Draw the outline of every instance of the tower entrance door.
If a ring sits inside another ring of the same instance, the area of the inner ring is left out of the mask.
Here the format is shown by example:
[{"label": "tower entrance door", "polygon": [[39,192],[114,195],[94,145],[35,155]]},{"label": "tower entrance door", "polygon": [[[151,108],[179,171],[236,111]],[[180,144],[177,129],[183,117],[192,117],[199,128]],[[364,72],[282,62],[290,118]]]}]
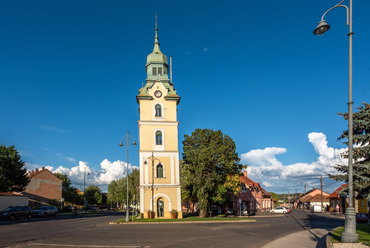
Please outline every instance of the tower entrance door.
[{"label": "tower entrance door", "polygon": [[162,200],[158,200],[157,209],[158,218],[159,217],[163,217],[164,215],[164,202]]}]

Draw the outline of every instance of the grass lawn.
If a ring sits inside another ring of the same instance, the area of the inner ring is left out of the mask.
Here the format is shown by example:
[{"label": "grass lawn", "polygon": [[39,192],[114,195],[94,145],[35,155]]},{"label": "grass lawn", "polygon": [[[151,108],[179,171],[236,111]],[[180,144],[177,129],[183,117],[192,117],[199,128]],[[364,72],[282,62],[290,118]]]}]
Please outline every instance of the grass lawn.
[{"label": "grass lawn", "polygon": [[[238,218],[222,217],[215,217],[205,218],[201,218],[197,216],[188,216],[190,217],[185,217],[182,219],[135,219],[134,222],[190,222],[195,221],[199,222],[206,221],[233,221],[248,220],[252,220],[248,218],[241,218],[243,219]],[[118,222],[126,222],[125,219],[120,219],[122,220],[115,221]],[[130,220],[132,220],[131,218],[130,216]]]},{"label": "grass lawn", "polygon": [[[366,245],[370,246],[370,225],[368,224],[357,224],[356,228],[356,232],[359,236],[359,238],[358,242],[363,243]],[[341,234],[344,230],[344,227],[339,227],[333,231],[331,239],[333,243],[339,243],[341,239]]]}]

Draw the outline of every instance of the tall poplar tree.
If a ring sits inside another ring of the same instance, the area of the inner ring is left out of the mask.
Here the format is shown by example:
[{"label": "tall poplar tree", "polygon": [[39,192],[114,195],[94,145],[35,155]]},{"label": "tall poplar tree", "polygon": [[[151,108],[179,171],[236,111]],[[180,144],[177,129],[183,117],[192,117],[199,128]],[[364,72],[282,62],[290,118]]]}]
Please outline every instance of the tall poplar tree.
[{"label": "tall poplar tree", "polygon": [[[358,111],[353,114],[353,142],[354,146],[353,151],[353,157],[354,161],[353,166],[353,187],[355,191],[357,191],[360,196],[365,196],[370,202],[370,105],[362,101],[362,106],[357,107]],[[339,174],[329,174],[329,177],[334,179],[338,181],[344,181],[348,182],[348,165],[336,165],[335,167]],[[348,139],[348,130],[342,132],[342,134],[337,140]],[[346,120],[348,120],[348,113],[337,113],[340,115]],[[348,151],[344,154],[342,154],[343,157],[348,159]],[[342,142],[348,145],[348,141]]]},{"label": "tall poplar tree", "polygon": [[26,168],[24,168],[25,162],[21,160],[21,157],[17,151],[14,146],[7,147],[4,145],[0,145],[0,192],[14,192],[12,191],[20,192],[24,191],[30,181],[28,177]]},{"label": "tall poplar tree", "polygon": [[230,180],[239,180],[238,176],[241,171],[245,167],[239,163],[240,159],[236,151],[236,147],[234,141],[228,136],[223,134],[220,130],[216,131],[209,129],[197,129],[189,136],[185,134],[183,144],[183,162],[182,173],[187,176],[181,184],[188,189],[187,193],[189,198],[198,200],[198,206],[200,210],[200,216],[205,217],[207,210],[213,203],[224,204],[227,199],[227,191],[230,184]]}]

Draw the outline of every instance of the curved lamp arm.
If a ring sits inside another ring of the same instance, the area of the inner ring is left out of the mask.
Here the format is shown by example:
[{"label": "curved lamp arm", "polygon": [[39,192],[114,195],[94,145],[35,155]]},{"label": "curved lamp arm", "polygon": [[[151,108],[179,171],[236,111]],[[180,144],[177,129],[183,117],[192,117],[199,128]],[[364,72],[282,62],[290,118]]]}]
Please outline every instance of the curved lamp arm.
[{"label": "curved lamp arm", "polygon": [[321,21],[324,21],[324,17],[327,13],[333,9],[334,9],[338,7],[342,7],[346,8],[347,14],[347,27],[349,24],[349,10],[347,6],[346,5],[342,5],[340,4],[344,2],[344,0],[343,0],[336,5],[326,11],[323,15],[321,19]]}]

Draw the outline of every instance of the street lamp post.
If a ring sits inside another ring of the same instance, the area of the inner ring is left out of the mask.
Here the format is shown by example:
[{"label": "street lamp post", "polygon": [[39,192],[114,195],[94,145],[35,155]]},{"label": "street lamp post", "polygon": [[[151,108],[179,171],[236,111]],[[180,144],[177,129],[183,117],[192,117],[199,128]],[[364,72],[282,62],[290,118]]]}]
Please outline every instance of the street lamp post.
[{"label": "street lamp post", "polygon": [[[86,203],[85,188],[86,174],[86,167],[84,167],[84,192],[83,197],[84,203],[83,202],[84,205],[84,209],[86,207]],[[87,175],[90,175],[88,172]]]},{"label": "street lamp post", "polygon": [[322,17],[317,27],[314,31],[314,34],[319,35],[323,34],[329,30],[330,26],[325,22],[324,17],[328,12],[335,8],[342,7],[346,8],[347,14],[347,26],[349,26],[349,31],[348,35],[349,39],[349,72],[348,76],[349,86],[348,116],[348,184],[349,204],[346,210],[345,217],[345,224],[341,239],[342,242],[350,242],[352,243],[358,241],[358,236],[356,233],[356,222],[355,218],[356,214],[355,210],[353,206],[353,163],[352,159],[353,141],[353,113],[352,90],[352,39],[353,35],[352,26],[352,0],[349,0],[349,7],[341,4],[345,1],[343,0],[336,5],[325,12]]},{"label": "street lamp post", "polygon": [[126,191],[127,196],[126,201],[126,222],[130,221],[129,220],[129,194],[128,179],[129,169],[128,171],[129,157],[129,140],[132,139],[134,140],[132,144],[132,145],[136,146],[136,143],[134,138],[129,136],[129,131],[127,131],[127,135],[123,138],[122,138],[120,143],[119,146],[122,147],[123,147],[122,139],[126,139],[127,143],[127,160],[126,173],[127,193]]},{"label": "street lamp post", "polygon": [[[153,208],[150,210],[154,212],[154,161],[157,160],[158,160],[160,164],[161,162],[158,158],[154,157],[154,155],[152,151],[152,156],[147,158],[148,160],[151,159],[152,161],[152,187],[151,185],[152,193],[152,205],[151,207]],[[149,164],[148,163],[145,159],[144,164],[145,165]]]}]

